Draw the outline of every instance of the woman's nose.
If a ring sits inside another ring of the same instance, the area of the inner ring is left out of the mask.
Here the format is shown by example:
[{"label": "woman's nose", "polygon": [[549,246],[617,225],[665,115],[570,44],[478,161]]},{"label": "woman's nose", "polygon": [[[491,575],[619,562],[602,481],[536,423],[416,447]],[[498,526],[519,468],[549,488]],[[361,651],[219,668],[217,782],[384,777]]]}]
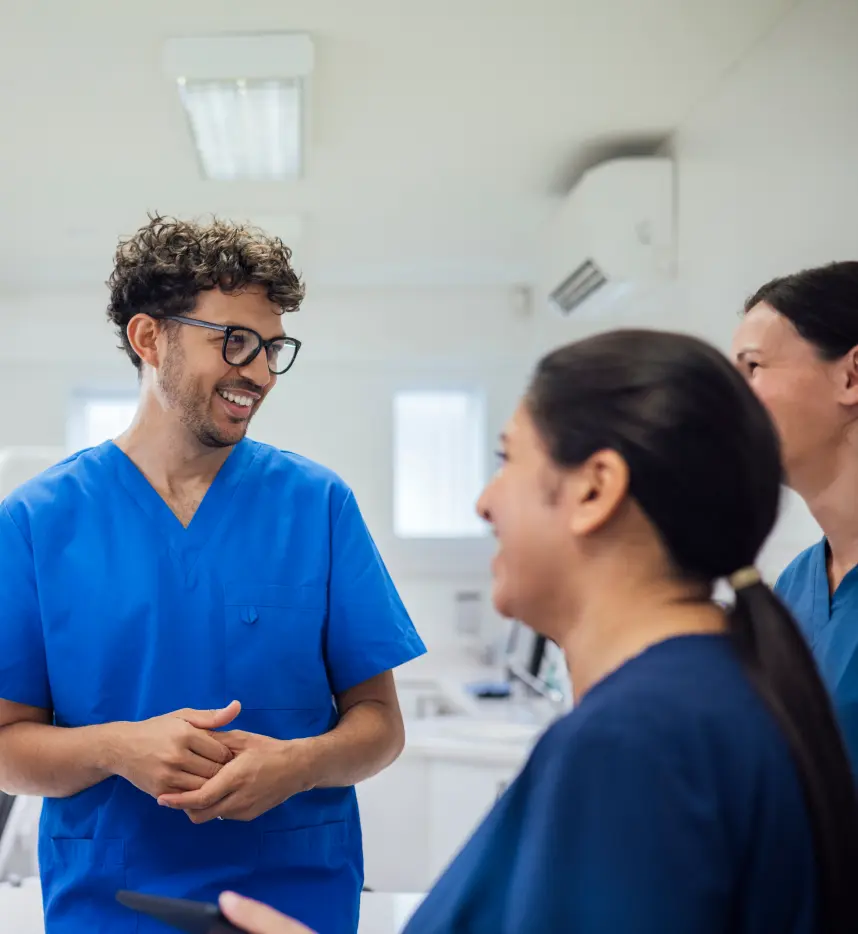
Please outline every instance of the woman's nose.
[{"label": "woman's nose", "polygon": [[481,494],[476,503],[476,511],[479,517],[491,524],[491,515],[489,505],[488,486]]}]

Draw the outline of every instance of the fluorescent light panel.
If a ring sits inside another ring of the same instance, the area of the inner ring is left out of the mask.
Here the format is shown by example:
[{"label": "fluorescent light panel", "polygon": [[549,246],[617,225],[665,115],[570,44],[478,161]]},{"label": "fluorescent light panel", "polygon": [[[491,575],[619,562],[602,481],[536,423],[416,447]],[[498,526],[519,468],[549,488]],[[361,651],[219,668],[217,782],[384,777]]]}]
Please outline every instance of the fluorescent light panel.
[{"label": "fluorescent light panel", "polygon": [[281,180],[300,175],[302,167],[301,109],[302,87],[299,79],[190,81],[179,79],[179,92],[189,120],[194,141],[205,177],[214,180]]},{"label": "fluorescent light panel", "polygon": [[221,180],[283,180],[300,175],[303,169],[303,114],[304,84],[312,72],[314,61],[313,43],[308,35],[298,33],[262,34],[170,39],[164,45],[163,64],[165,72],[178,86],[205,178]]}]

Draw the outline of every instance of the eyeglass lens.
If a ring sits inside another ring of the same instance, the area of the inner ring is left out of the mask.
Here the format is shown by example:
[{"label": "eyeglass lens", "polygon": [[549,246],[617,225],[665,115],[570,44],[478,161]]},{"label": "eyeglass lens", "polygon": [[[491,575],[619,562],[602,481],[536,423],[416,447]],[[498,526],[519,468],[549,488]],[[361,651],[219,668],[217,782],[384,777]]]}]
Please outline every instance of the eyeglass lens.
[{"label": "eyeglass lens", "polygon": [[[258,353],[262,343],[261,338],[254,331],[237,328],[230,333],[225,342],[224,353],[226,359],[229,364],[235,366],[243,366]],[[291,364],[297,351],[296,345],[284,340],[271,342],[267,348],[267,355],[269,370],[276,375],[285,372]]]}]

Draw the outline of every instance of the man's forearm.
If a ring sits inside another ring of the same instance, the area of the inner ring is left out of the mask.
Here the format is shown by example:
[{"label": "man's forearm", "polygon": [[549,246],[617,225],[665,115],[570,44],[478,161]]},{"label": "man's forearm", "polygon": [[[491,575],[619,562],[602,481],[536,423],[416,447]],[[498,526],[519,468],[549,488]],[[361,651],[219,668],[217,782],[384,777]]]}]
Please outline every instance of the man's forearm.
[{"label": "man's forearm", "polygon": [[113,775],[115,723],[76,728],[64,728],[35,722],[16,722],[0,728],[0,789],[8,794],[58,798],[69,797],[97,784]]},{"label": "man's forearm", "polygon": [[306,764],[310,787],[348,787],[370,778],[390,765],[400,754],[404,745],[404,731],[400,713],[384,704],[373,701],[363,701],[348,710],[334,729],[327,733],[301,742],[305,744]]}]

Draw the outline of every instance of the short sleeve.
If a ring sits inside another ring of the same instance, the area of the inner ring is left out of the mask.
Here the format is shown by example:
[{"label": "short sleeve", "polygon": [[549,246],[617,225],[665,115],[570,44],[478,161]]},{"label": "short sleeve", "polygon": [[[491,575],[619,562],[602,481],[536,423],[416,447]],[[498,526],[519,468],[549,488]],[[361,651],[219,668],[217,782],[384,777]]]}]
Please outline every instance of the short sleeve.
[{"label": "short sleeve", "polygon": [[425,653],[425,646],[416,631],[391,579],[363,519],[353,493],[348,490],[333,521],[331,548],[326,656],[333,693],[339,694],[375,676],[405,663]]},{"label": "short sleeve", "polygon": [[704,770],[689,769],[663,759],[651,744],[640,738],[600,734],[575,736],[566,749],[555,750],[529,771],[533,785],[528,790],[510,888],[504,931],[573,931],[577,934],[602,934],[611,930],[625,934],[706,934],[728,930],[730,919],[723,916],[726,893],[731,885],[730,864],[713,794],[710,799],[704,782],[697,780]]},{"label": "short sleeve", "polygon": [[48,709],[52,706],[49,688],[42,625],[36,588],[32,549],[13,519],[6,505],[0,506],[0,698],[17,703]]}]

